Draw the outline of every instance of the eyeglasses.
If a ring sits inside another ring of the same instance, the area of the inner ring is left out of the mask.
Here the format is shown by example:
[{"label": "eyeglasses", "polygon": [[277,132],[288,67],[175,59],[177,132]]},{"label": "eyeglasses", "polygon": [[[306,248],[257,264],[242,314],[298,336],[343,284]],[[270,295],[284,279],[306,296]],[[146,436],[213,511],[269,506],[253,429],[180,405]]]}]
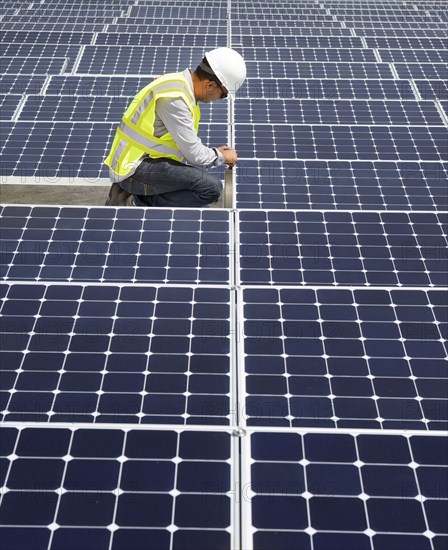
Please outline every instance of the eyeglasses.
[{"label": "eyeglasses", "polygon": [[222,94],[220,99],[224,99],[228,97],[228,91],[226,91],[223,87],[220,82],[216,81],[215,81],[217,85],[220,89]]}]

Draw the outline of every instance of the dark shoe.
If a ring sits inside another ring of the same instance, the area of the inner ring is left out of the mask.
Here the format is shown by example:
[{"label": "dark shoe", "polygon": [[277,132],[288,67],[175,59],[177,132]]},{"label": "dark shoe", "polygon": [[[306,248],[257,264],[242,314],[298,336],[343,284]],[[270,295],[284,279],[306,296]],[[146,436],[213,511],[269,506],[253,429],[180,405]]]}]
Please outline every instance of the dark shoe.
[{"label": "dark shoe", "polygon": [[110,189],[108,197],[105,203],[105,206],[135,206],[134,196],[121,188],[119,183],[113,183]]}]

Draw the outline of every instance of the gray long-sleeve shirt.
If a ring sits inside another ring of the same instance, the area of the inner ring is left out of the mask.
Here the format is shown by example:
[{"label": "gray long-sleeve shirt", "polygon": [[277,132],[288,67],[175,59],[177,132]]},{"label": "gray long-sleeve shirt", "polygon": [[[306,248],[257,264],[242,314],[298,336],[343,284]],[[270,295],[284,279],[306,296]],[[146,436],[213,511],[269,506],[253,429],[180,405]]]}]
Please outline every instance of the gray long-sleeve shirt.
[{"label": "gray long-sleeve shirt", "polygon": [[[219,150],[205,146],[196,133],[192,115],[187,105],[182,99],[161,98],[157,100],[155,110],[154,133],[155,137],[160,137],[169,132],[177,145],[186,163],[193,165],[209,167],[214,166],[218,166],[224,163],[224,158]],[[183,74],[193,93],[194,90],[192,79],[189,69],[185,69]],[[159,145],[154,145],[152,149],[157,150]],[[134,166],[134,172],[141,160]],[[116,174],[113,181],[117,181]]]},{"label": "gray long-sleeve shirt", "polygon": [[[187,163],[200,166],[216,166],[224,163],[224,157],[220,152],[212,148],[205,146],[197,135],[193,123],[193,118],[189,109],[185,102],[181,99],[162,98],[157,101],[155,115],[154,134],[157,138],[163,135],[168,131],[179,148]],[[183,74],[193,93],[193,83],[189,69],[186,69]],[[158,149],[155,145],[154,149]]]}]

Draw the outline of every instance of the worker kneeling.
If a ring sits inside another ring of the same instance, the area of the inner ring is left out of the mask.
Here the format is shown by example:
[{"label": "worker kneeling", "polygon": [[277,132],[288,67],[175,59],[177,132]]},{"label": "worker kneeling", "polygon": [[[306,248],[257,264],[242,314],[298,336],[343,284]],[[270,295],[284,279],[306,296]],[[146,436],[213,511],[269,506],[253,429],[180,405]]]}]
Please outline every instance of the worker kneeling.
[{"label": "worker kneeling", "polygon": [[203,144],[198,136],[200,114],[199,101],[208,102],[226,98],[229,94],[234,95],[246,78],[246,65],[240,54],[229,48],[217,48],[207,53],[194,72],[187,68],[184,72],[166,74],[159,77],[139,92],[126,111],[116,132],[111,150],[104,163],[109,167],[112,184],[106,206],[198,207],[202,207],[216,201],[222,192],[222,184],[218,179],[207,173],[206,168],[223,164],[233,166],[237,161],[237,153],[233,148],[226,146],[208,148]]}]

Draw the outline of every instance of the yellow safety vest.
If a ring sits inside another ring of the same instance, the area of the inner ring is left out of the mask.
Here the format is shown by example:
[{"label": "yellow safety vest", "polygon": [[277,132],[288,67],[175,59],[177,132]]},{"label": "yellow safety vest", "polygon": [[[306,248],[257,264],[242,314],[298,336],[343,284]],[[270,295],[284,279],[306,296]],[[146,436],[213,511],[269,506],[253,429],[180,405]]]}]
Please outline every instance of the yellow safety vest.
[{"label": "yellow safety vest", "polygon": [[[169,132],[160,137],[154,137],[154,127],[156,103],[158,99],[164,97],[183,99],[193,115],[194,127],[197,134],[200,120],[200,109],[195,99],[192,91],[183,73],[178,73],[170,73],[157,78],[139,92],[126,111],[116,132],[109,155],[103,162],[110,168],[112,178],[118,181],[131,174],[135,169],[135,163],[146,153],[152,158],[169,158],[182,162],[184,158]],[[157,150],[153,149],[157,144]]]}]

